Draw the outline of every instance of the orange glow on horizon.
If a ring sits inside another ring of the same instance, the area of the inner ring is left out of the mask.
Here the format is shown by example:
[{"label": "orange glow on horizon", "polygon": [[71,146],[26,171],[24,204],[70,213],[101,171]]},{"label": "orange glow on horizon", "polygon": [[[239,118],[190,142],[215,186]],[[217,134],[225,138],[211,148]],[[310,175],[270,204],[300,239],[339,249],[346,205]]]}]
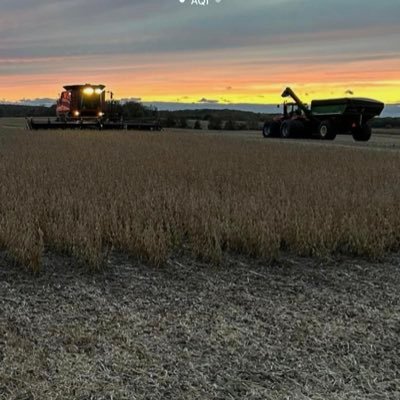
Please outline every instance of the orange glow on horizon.
[{"label": "orange glow on horizon", "polygon": [[[291,63],[280,62],[278,58],[269,64],[258,60],[243,60],[239,58],[229,63],[221,57],[217,60],[203,59],[195,59],[192,63],[172,57],[170,61],[161,60],[152,62],[145,60],[138,64],[128,58],[120,60],[120,64],[103,67],[86,68],[77,66],[68,68],[62,74],[53,72],[46,73],[38,72],[24,75],[12,74],[0,77],[1,101],[18,101],[22,99],[49,98],[57,98],[64,84],[77,83],[104,83],[108,90],[112,90],[117,98],[138,98],[146,102],[156,101],[190,103],[198,103],[202,98],[223,104],[238,103],[273,104],[281,102],[280,93],[287,86],[292,86],[306,102],[314,98],[341,97],[346,96],[346,91],[351,90],[356,97],[367,97],[379,99],[387,103],[400,103],[400,57],[383,60],[376,60],[329,63],[298,62],[295,66]],[[39,63],[28,59],[27,63]],[[199,107],[206,105],[199,102]],[[58,61],[65,64],[65,60]]]}]

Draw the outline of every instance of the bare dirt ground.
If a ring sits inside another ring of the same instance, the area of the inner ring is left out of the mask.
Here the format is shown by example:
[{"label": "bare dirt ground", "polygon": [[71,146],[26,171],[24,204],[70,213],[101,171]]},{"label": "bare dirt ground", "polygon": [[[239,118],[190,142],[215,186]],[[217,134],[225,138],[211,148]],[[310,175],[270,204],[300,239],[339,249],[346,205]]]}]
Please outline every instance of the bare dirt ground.
[{"label": "bare dirt ground", "polygon": [[266,139],[262,137],[262,133],[257,131],[201,131],[174,129],[168,129],[168,131],[184,132],[191,132],[196,134],[213,135],[226,135],[243,139],[260,142],[260,145],[269,143],[270,142],[280,142],[289,145],[329,146],[336,147],[349,147],[362,149],[400,151],[400,130],[396,129],[374,129],[373,134],[369,142],[355,142],[351,135],[338,135],[334,141],[323,141],[312,139],[292,139],[286,140],[277,138],[271,139]]},{"label": "bare dirt ground", "polygon": [[[226,135],[254,141],[259,141],[260,143],[267,143],[270,141],[278,141],[292,145],[300,144],[303,145],[319,145],[354,147],[364,149],[370,149],[389,150],[400,151],[400,130],[395,128],[391,129],[374,129],[372,137],[370,141],[365,143],[359,142],[355,142],[350,135],[338,135],[334,142],[327,141],[327,142],[317,140],[301,139],[292,140],[270,139],[263,138],[261,131],[217,131],[182,129],[166,129],[166,131],[180,133],[185,132],[200,135]],[[22,118],[0,118],[0,127],[6,128],[23,129],[25,126],[25,120]]]},{"label": "bare dirt ground", "polygon": [[373,264],[358,260],[320,261],[289,257],[274,265],[235,257],[227,258],[223,266],[216,268],[188,259],[172,259],[162,268],[153,268],[122,256],[112,255],[108,269],[94,275],[78,267],[73,260],[47,255],[43,272],[36,276],[10,264],[2,255],[0,263],[0,399],[53,399],[347,399],[400,399],[400,299],[398,293],[400,282],[399,258],[394,258],[383,263]]}]

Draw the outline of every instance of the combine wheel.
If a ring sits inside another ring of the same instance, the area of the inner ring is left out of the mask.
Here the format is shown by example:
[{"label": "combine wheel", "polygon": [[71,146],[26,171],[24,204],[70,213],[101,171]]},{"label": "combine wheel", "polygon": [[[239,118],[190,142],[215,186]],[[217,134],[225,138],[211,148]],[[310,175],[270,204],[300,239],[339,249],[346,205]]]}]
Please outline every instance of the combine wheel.
[{"label": "combine wheel", "polygon": [[355,128],[352,131],[352,135],[355,141],[361,141],[366,142],[370,139],[372,134],[372,130],[370,126],[368,125],[363,125],[363,126]]},{"label": "combine wheel", "polygon": [[318,128],[318,133],[317,137],[322,140],[334,140],[336,137],[337,133],[335,128],[331,121],[327,120],[321,122]]},{"label": "combine wheel", "polygon": [[280,131],[280,123],[276,121],[272,121],[272,122],[266,122],[263,128],[263,137],[266,138],[279,137]]}]

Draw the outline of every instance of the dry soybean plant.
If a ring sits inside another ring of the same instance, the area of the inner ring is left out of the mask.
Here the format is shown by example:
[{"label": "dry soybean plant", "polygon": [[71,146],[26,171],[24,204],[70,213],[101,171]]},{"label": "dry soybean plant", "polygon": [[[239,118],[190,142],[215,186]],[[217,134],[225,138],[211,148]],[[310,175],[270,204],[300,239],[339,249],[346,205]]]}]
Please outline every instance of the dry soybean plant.
[{"label": "dry soybean plant", "polygon": [[154,264],[161,264],[172,254],[184,251],[217,264],[226,252],[273,259],[283,252],[320,256],[338,253],[374,257],[400,250],[399,180],[400,158],[398,153],[323,146],[250,141],[232,137],[203,136],[186,133],[62,132],[27,132],[2,128],[0,139],[0,246],[17,261],[34,269],[39,268],[43,252],[47,250],[75,256],[92,267],[100,266],[110,250],[124,251]]}]

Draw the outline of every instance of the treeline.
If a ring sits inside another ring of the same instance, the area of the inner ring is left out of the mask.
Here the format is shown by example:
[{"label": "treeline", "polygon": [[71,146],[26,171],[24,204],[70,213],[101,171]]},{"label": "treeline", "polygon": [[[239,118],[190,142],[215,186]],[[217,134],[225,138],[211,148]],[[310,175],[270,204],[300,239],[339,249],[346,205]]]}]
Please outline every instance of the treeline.
[{"label": "treeline", "polygon": [[400,118],[390,117],[386,117],[384,118],[377,118],[373,120],[372,126],[375,128],[388,128],[386,129],[395,128],[400,128]]},{"label": "treeline", "polygon": [[226,109],[222,110],[204,109],[199,109],[197,110],[189,110],[167,111],[159,111],[160,117],[165,118],[171,117],[177,120],[185,119],[188,120],[195,120],[208,121],[214,118],[217,118],[224,121],[234,120],[235,121],[253,121],[255,120],[264,121],[272,116],[270,114],[262,113],[257,113],[245,111],[234,110]]},{"label": "treeline", "polygon": [[219,130],[259,130],[265,120],[271,119],[271,115],[243,111],[229,110],[230,109],[223,110],[201,109],[199,110],[160,111],[159,116],[164,126],[171,128],[175,127],[180,128],[202,129]]},{"label": "treeline", "polygon": [[0,117],[7,118],[30,117],[48,117],[55,116],[55,105],[51,107],[41,106],[30,106],[20,105],[0,104]]},{"label": "treeline", "polygon": [[164,127],[171,128],[194,129],[225,130],[256,130],[261,129],[264,121],[255,119],[251,120],[236,120],[232,119],[226,120],[222,119],[218,114],[214,116],[210,116],[206,119],[188,119],[184,117],[176,118],[173,111],[166,117],[160,119]]},{"label": "treeline", "polygon": [[[56,104],[50,107],[42,106],[11,105],[11,104],[0,104],[0,117],[8,118],[29,117],[56,117]],[[156,108],[152,107],[147,107],[139,103],[131,102],[121,104],[117,102],[108,102],[107,107],[109,111],[126,119],[141,118],[151,117],[154,118],[158,118],[158,112]]]},{"label": "treeline", "polygon": [[124,120],[139,119],[159,119],[159,113],[156,107],[146,106],[140,103],[131,101],[133,102],[120,103],[116,101],[112,101],[107,103],[107,110],[108,114],[118,118],[123,118]]},{"label": "treeline", "polygon": [[[164,127],[190,128],[194,129],[231,130],[246,130],[259,129],[261,124],[267,119],[272,117],[269,115],[242,111],[228,110],[213,110],[209,109],[191,110],[167,111],[159,111],[154,107],[146,106],[140,103],[134,102],[121,103],[115,101],[107,103],[107,110],[108,114],[114,116],[111,118],[128,120],[137,119],[158,119]],[[7,105],[0,105],[0,117],[56,117],[55,105],[51,107],[39,106]]]},{"label": "treeline", "polygon": [[[191,129],[230,130],[256,130],[261,128],[264,121],[271,120],[273,116],[269,114],[251,112],[225,109],[225,110],[202,109],[194,110],[162,111],[158,111],[156,107],[151,107],[135,102],[129,102],[122,104],[118,102],[109,102],[107,106],[109,112],[116,118],[123,118],[124,120],[141,119],[158,119],[164,127]],[[0,104],[0,117],[54,117],[56,114],[55,105],[51,107]],[[400,128],[400,118],[388,117],[386,118],[377,118],[373,120],[372,125],[375,128]]]}]

